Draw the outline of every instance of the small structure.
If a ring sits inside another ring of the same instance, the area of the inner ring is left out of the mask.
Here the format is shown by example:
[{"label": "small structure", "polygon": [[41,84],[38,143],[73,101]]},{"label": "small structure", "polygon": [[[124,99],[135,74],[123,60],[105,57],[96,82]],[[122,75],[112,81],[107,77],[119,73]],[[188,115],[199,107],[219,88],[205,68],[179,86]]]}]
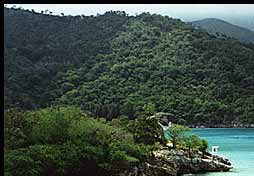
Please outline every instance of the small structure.
[{"label": "small structure", "polygon": [[162,125],[159,121],[158,123],[162,128],[164,130],[168,130],[172,125],[172,124],[169,120],[168,126],[166,126]]},{"label": "small structure", "polygon": [[170,134],[169,129],[172,125],[172,124],[169,120],[168,126],[166,126],[162,125],[159,121],[158,124],[162,127],[164,136],[167,141],[170,137]]},{"label": "small structure", "polygon": [[218,150],[219,146],[212,146],[212,151],[210,152],[214,155],[217,155]]},{"label": "small structure", "polygon": [[[170,138],[170,134],[169,130],[172,125],[171,119],[170,121],[169,119],[173,118],[173,115],[169,113],[159,112],[152,116],[146,118],[149,119],[155,119],[161,128],[162,128],[165,139],[168,141],[168,145],[171,145],[169,140]],[[165,125],[166,124],[168,125]]]}]

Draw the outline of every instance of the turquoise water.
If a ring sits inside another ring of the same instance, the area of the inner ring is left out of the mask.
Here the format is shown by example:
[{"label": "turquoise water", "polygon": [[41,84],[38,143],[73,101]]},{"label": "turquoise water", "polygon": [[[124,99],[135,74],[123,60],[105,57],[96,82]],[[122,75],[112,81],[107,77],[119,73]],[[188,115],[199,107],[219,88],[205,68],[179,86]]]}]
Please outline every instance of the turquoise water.
[{"label": "turquoise water", "polygon": [[218,172],[202,174],[195,174],[201,176],[254,176],[254,128],[244,129],[221,128],[207,128],[203,129],[193,129],[192,132],[209,141],[209,151],[211,151],[211,145],[215,145],[219,146],[218,155],[220,155],[228,157],[232,163],[234,168],[229,172]]}]

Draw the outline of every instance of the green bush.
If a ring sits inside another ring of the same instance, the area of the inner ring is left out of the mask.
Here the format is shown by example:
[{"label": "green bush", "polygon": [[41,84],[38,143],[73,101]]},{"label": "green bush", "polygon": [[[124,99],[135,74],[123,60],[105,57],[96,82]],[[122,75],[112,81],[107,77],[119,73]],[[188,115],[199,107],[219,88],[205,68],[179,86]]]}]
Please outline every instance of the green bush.
[{"label": "green bush", "polygon": [[187,149],[188,147],[189,152],[191,152],[191,150],[198,150],[202,152],[205,152],[207,150],[208,146],[208,142],[205,140],[200,138],[196,135],[189,135],[191,136],[187,136],[183,138],[183,144]]},{"label": "green bush", "polygon": [[202,153],[203,151],[203,153],[207,151],[208,146],[208,142],[204,139],[201,139],[201,142],[199,147],[198,148]]},{"label": "green bush", "polygon": [[[101,120],[88,117],[79,109],[74,107],[53,107],[30,112],[25,112],[21,114],[17,111],[7,114],[11,117],[19,117],[24,125],[19,125],[21,131],[27,136],[21,144],[16,146],[13,139],[17,139],[14,133],[7,133],[9,138],[5,150],[5,164],[4,171],[6,175],[65,175],[82,170],[82,164],[93,163],[99,168],[109,170],[118,161],[128,164],[136,164],[145,160],[152,150],[152,146],[136,143],[131,132],[121,126],[125,123],[111,124]],[[5,130],[9,132],[7,129],[17,128],[16,123],[6,123]]]},{"label": "green bush", "polygon": [[133,135],[134,138],[136,142],[145,144],[150,145],[152,145],[156,143],[157,142],[162,142],[164,138],[163,135],[161,128],[158,124],[156,119],[144,117],[140,117],[136,119],[129,125],[129,130]]},{"label": "green bush", "polygon": [[20,147],[24,147],[26,144],[27,136],[26,131],[29,131],[26,126],[27,126],[27,122],[25,118],[24,112],[22,112],[17,109],[13,108],[14,109],[9,109],[4,111],[4,147],[7,149],[14,149]]},{"label": "green bush", "polygon": [[68,130],[71,123],[85,116],[80,110],[80,109],[73,107],[53,107],[51,108],[41,109],[41,110],[29,112],[27,114],[27,120],[31,126],[31,130],[30,132],[29,139],[32,144],[47,144],[45,143],[54,144],[59,144],[63,143],[68,140]]},{"label": "green bush", "polygon": [[39,161],[35,161],[32,157],[27,154],[28,150],[26,149],[16,149],[4,153],[4,175],[7,176],[14,176],[12,175],[19,176],[38,176],[42,175],[42,163]]}]

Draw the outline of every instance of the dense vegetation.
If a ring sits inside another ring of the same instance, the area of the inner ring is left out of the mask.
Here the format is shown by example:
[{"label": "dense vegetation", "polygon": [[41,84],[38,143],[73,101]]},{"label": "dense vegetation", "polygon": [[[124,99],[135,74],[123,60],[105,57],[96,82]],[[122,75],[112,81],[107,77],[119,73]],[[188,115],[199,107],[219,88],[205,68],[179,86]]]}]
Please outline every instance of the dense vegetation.
[{"label": "dense vegetation", "polygon": [[[52,107],[35,111],[21,111],[17,109],[11,109],[5,110],[4,133],[4,175],[9,176],[28,176],[49,175],[53,176],[70,175],[112,176],[117,175],[127,169],[148,160],[153,150],[158,149],[159,144],[165,144],[165,138],[162,137],[162,132],[156,120],[147,118],[148,112],[146,111],[138,118],[134,120],[129,120],[124,117],[112,120],[111,122],[106,122],[104,118],[91,118],[77,107]],[[202,149],[207,150],[207,143],[205,146],[203,141],[197,137],[189,136],[184,135],[185,127],[177,125],[171,133],[178,137],[174,139],[178,147],[189,148],[189,150]],[[189,141],[194,138],[196,142]]]},{"label": "dense vegetation", "polygon": [[210,34],[217,35],[218,37],[222,35],[227,35],[227,36],[235,38],[245,43],[254,43],[254,32],[248,29],[235,25],[234,25],[222,20],[213,18],[208,18],[206,19],[199,20],[197,21],[193,21],[192,24],[197,27],[199,27],[208,31]]},{"label": "dense vegetation", "polygon": [[13,107],[19,107],[25,110],[35,110],[53,105],[74,105],[79,107],[84,111],[98,117],[102,117],[111,120],[120,116],[126,116],[130,119],[135,119],[143,110],[143,106],[148,103],[153,103],[157,111],[169,112],[175,117],[182,119],[189,124],[204,124],[209,125],[239,123],[254,123],[254,46],[250,44],[243,44],[231,38],[221,36],[216,37],[201,30],[195,29],[189,24],[184,23],[180,20],[154,14],[145,13],[135,16],[129,16],[122,12],[107,12],[103,15],[91,16],[53,16],[48,14],[18,9],[10,9],[4,8],[5,33],[4,74],[4,101],[5,109]]},{"label": "dense vegetation", "polygon": [[21,112],[15,109],[10,109],[5,112],[5,175],[27,175],[80,175],[84,174],[95,175],[105,175],[110,172],[114,172],[114,168],[121,169],[120,165],[130,165],[143,161],[149,154],[151,148],[147,145],[136,143],[131,133],[124,128],[119,126],[121,121],[115,121],[109,124],[102,120],[89,117],[77,108],[71,107],[60,107],[56,108],[49,108],[36,111]]}]

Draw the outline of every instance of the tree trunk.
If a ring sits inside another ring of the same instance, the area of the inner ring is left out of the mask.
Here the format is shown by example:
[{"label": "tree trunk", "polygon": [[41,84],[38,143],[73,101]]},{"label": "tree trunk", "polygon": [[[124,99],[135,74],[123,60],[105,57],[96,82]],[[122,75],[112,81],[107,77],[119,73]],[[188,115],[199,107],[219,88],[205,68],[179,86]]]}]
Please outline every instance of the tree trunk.
[{"label": "tree trunk", "polygon": [[173,149],[176,149],[176,139],[174,137],[172,141],[173,145]]}]

